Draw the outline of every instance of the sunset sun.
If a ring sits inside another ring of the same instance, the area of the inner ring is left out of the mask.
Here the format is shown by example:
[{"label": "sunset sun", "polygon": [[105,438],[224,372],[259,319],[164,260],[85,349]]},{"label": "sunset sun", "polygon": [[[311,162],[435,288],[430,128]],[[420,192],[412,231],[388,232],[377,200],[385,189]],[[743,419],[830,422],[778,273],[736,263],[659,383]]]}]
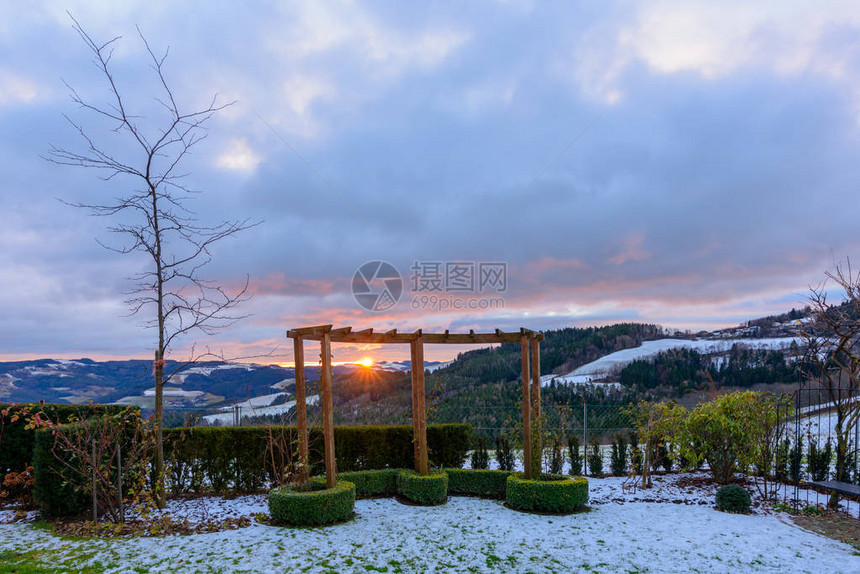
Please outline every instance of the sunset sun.
[{"label": "sunset sun", "polygon": [[369,357],[364,357],[355,362],[357,363],[356,364],[360,365],[366,368],[372,367],[374,363],[373,360]]}]

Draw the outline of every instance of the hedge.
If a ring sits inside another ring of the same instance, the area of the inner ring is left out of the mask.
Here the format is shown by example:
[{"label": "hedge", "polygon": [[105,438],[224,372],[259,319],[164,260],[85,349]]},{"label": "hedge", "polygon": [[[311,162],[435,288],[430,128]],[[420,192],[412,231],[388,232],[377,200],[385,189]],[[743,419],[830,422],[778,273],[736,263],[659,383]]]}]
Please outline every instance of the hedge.
[{"label": "hedge", "polygon": [[506,499],[507,477],[514,473],[510,471],[467,469],[444,469],[448,477],[448,494],[474,496],[499,499]]},{"label": "hedge", "polygon": [[542,512],[563,513],[572,512],[585,506],[588,500],[588,481],[582,477],[569,477],[562,475],[543,475],[540,480],[528,480],[520,473],[513,473],[507,479],[506,501],[509,507],[519,510]]},{"label": "hedge", "polygon": [[[404,469],[380,469],[378,470],[372,470],[343,472],[338,475],[338,480],[342,480],[350,482],[355,485],[356,499],[387,496],[394,496],[397,492],[397,477]],[[320,480],[324,480],[323,476]]]},{"label": "hedge", "polygon": [[744,488],[736,484],[722,486],[716,493],[716,508],[721,511],[731,513],[750,514],[751,497],[748,491]]},{"label": "hedge", "polygon": [[331,489],[326,489],[324,481],[311,480],[306,485],[307,490],[298,490],[291,486],[286,486],[275,489],[270,492],[268,498],[269,512],[273,522],[280,524],[303,526],[312,526],[329,524],[346,520],[352,514],[356,495],[356,489],[353,483],[341,480]]},{"label": "hedge", "polygon": [[[43,513],[48,516],[60,516],[75,515],[92,508],[91,456],[87,461],[80,460],[73,452],[63,448],[59,440],[63,436],[68,437],[69,442],[79,444],[89,453],[91,443],[89,439],[93,434],[100,435],[100,429],[111,429],[111,433],[99,441],[99,471],[109,472],[111,482],[116,483],[117,468],[114,453],[117,439],[122,445],[123,464],[127,464],[138,431],[146,432],[140,425],[140,418],[137,409],[129,409],[112,416],[92,417],[82,422],[70,423],[36,431],[33,461],[35,480],[33,494]],[[145,449],[135,451],[137,456],[143,455],[143,459],[126,470],[124,481],[126,488],[124,494],[129,495],[133,489],[141,486],[140,481],[132,480],[128,473],[147,473],[149,457]]]},{"label": "hedge", "polygon": [[445,472],[438,472],[425,475],[419,475],[413,470],[403,470],[398,475],[398,492],[407,499],[420,505],[436,505],[444,503],[447,499],[448,477]]},{"label": "hedge", "polygon": [[[297,431],[295,427],[195,427],[164,430],[168,488],[174,493],[211,491],[220,492],[257,492],[278,478],[278,467],[282,464],[291,465],[297,448]],[[410,425],[386,426],[335,427],[336,463],[339,473],[384,468],[409,468],[414,465],[413,430]],[[461,466],[469,449],[472,430],[469,424],[428,425],[427,434],[431,461],[434,466]],[[309,431],[309,453],[312,475],[324,472],[324,445],[322,427],[311,427]],[[279,440],[269,441],[270,431]]]},{"label": "hedge", "polygon": [[119,414],[132,407],[117,405],[83,405],[61,404],[0,404],[0,481],[7,472],[21,472],[34,463],[35,429],[26,429],[30,417],[37,413],[42,418],[58,424],[63,424],[96,416]]}]

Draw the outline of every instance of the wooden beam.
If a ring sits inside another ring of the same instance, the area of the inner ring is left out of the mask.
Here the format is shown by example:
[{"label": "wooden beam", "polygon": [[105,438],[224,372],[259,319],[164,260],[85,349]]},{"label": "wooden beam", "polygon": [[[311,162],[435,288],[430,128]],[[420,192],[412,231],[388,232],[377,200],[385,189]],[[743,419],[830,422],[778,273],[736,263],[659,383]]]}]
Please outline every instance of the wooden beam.
[{"label": "wooden beam", "polygon": [[532,416],[534,423],[532,426],[533,434],[533,450],[534,454],[533,463],[533,473],[540,474],[540,465],[542,449],[541,408],[540,353],[540,343],[537,337],[531,337],[531,402]]},{"label": "wooden beam", "polygon": [[521,341],[522,383],[522,400],[524,463],[524,473],[526,479],[532,479],[532,443],[531,414],[530,379],[529,346],[530,345],[528,336],[522,336]]},{"label": "wooden beam", "polygon": [[[436,333],[422,333],[423,343],[428,344],[482,344],[518,342],[523,336],[519,333],[502,332],[501,334],[493,333],[476,333],[472,334],[456,333],[452,334]],[[383,333],[379,332],[356,331],[343,334],[330,333],[330,342],[337,343],[379,344],[404,343],[410,343],[418,336],[414,333],[387,332]],[[324,332],[313,332],[302,335],[305,340],[321,341]]]},{"label": "wooden beam", "polygon": [[420,459],[419,442],[418,438],[420,433],[420,415],[419,417],[420,402],[418,396],[418,388],[419,384],[418,379],[417,358],[418,354],[417,347],[417,341],[410,341],[411,375],[412,405],[413,441],[414,469],[418,472],[420,468]]},{"label": "wooden beam", "polygon": [[322,361],[321,380],[322,403],[324,423],[324,445],[326,476],[326,482],[327,488],[333,488],[337,480],[334,437],[332,380],[331,359],[331,344],[329,333],[324,332],[321,342],[321,357]]},{"label": "wooden beam", "polygon": [[428,461],[426,411],[423,339],[420,335],[414,343],[415,347],[415,361],[412,365],[413,372],[417,372],[416,387],[416,391],[419,405],[418,412],[419,428],[418,437],[418,450],[419,458],[417,470],[421,476],[429,474]]},{"label": "wooden beam", "polygon": [[319,326],[314,326],[291,329],[287,331],[287,338],[293,338],[299,335],[317,335],[320,333],[329,331],[332,329],[332,325],[317,325]]},{"label": "wooden beam", "polygon": [[294,337],[294,361],[295,367],[297,423],[299,458],[299,483],[303,484],[308,481],[309,465],[309,455],[307,425],[306,402],[306,396],[304,362],[303,341],[301,336]]}]

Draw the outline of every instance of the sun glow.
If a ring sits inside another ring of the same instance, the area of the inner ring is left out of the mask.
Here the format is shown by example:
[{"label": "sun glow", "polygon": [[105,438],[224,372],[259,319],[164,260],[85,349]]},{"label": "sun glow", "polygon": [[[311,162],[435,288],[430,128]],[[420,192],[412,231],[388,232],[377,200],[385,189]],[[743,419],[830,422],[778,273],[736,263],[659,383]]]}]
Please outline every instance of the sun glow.
[{"label": "sun glow", "polygon": [[366,368],[372,367],[374,363],[373,360],[369,357],[365,357],[355,362],[357,363],[356,364],[360,365]]}]

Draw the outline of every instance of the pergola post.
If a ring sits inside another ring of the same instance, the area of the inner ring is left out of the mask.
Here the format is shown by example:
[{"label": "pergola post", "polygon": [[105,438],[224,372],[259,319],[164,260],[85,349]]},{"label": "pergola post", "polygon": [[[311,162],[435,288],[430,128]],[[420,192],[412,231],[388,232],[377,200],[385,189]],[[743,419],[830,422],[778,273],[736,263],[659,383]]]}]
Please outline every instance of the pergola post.
[{"label": "pergola post", "polygon": [[522,376],[522,409],[523,421],[524,473],[526,479],[532,479],[532,459],[533,453],[532,449],[531,406],[531,400],[530,381],[531,377],[529,357],[530,346],[528,337],[524,332],[521,338]]},{"label": "pergola post", "polygon": [[531,399],[532,415],[534,423],[532,429],[534,433],[533,444],[533,450],[534,454],[533,463],[533,473],[540,475],[542,444],[541,399],[540,360],[540,340],[538,336],[534,336],[531,340]]},{"label": "pergola post", "polygon": [[294,354],[297,422],[299,460],[299,483],[303,484],[308,480],[309,468],[309,456],[307,426],[306,395],[304,363],[303,340],[301,336],[294,337]]},{"label": "pergola post", "polygon": [[410,342],[411,360],[413,416],[413,436],[415,459],[415,470],[422,475],[428,475],[429,469],[426,429],[426,407],[423,338],[419,329],[416,339]]},{"label": "pergola post", "polygon": [[327,488],[333,488],[336,483],[336,469],[334,435],[333,412],[332,378],[331,363],[331,340],[329,332],[325,332],[320,339],[321,343],[321,357],[322,361],[321,382],[322,403],[324,424],[324,446],[326,477]]}]

